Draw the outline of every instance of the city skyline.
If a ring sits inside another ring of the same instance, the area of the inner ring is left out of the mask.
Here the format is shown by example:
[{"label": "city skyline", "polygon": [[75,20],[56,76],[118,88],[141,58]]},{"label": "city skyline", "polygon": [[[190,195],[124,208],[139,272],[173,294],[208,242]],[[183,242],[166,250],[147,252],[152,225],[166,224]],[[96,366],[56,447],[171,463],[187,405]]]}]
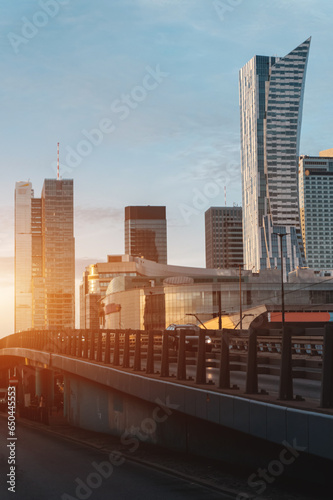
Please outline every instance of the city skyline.
[{"label": "city skyline", "polygon": [[[126,205],[166,205],[168,214],[168,261],[172,264],[205,266],[204,213],[209,206],[224,206],[224,186],[227,185],[227,204],[241,203],[238,79],[238,70],[255,54],[285,54],[312,35],[311,55],[307,75],[300,154],[315,155],[331,146],[331,70],[327,60],[328,50],[333,38],[329,22],[333,9],[331,2],[303,1],[288,2],[272,1],[268,6],[263,1],[241,2],[222,14],[211,1],[126,1],[109,3],[100,1],[96,4],[62,2],[55,16],[48,15],[47,24],[34,29],[27,38],[26,18],[32,22],[41,8],[40,3],[19,1],[4,7],[1,28],[3,51],[1,93],[2,115],[2,159],[5,172],[1,202],[2,229],[0,258],[5,270],[1,282],[3,297],[1,305],[5,317],[0,336],[13,332],[14,276],[13,272],[14,222],[13,187],[17,181],[29,178],[39,192],[44,178],[55,176],[56,142],[60,142],[61,176],[75,179],[75,230],[78,282],[86,265],[102,260],[106,254],[124,254],[123,210]],[[78,155],[67,156],[74,150]]]}]

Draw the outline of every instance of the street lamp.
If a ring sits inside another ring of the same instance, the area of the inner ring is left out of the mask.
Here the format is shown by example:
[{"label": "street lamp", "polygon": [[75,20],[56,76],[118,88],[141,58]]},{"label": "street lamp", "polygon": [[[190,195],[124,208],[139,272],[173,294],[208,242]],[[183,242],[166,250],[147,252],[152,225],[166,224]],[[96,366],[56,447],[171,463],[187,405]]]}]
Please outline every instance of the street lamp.
[{"label": "street lamp", "polygon": [[242,292],[241,275],[242,265],[239,265],[239,300],[240,318],[240,328],[242,331],[242,319],[243,321],[242,312]]},{"label": "street lamp", "polygon": [[292,366],[291,339],[288,331],[286,333],[285,324],[285,316],[284,293],[284,283],[283,279],[284,275],[283,264],[283,237],[287,235],[286,233],[272,233],[278,235],[280,239],[281,270],[281,292],[282,326],[282,342],[281,355],[280,372],[279,395],[279,399],[284,400],[293,400]]}]

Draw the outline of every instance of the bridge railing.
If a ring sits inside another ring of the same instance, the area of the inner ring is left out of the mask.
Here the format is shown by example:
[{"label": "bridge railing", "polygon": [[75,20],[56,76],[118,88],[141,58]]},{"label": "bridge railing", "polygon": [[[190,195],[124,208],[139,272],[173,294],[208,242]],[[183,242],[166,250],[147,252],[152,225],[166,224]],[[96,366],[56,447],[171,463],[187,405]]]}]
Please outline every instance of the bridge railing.
[{"label": "bridge railing", "polygon": [[[281,335],[264,335],[252,328],[251,332],[236,330],[204,330],[199,336],[196,348],[190,353],[187,349],[187,336],[193,336],[193,332],[187,330],[180,330],[177,350],[174,349],[169,331],[115,330],[69,330],[32,330],[11,335],[0,340],[0,348],[16,347],[43,351],[71,356],[134,371],[143,371],[148,375],[156,374],[165,377],[173,376],[179,381],[188,379],[189,364],[192,364],[192,378],[196,384],[212,383],[212,377],[207,377],[207,367],[215,364],[218,377],[218,387],[222,389],[234,388],[230,381],[230,374],[242,363],[233,359],[237,354],[243,357],[246,371],[246,380],[245,393],[250,394],[258,394],[258,376],[260,372],[260,359],[267,355],[279,359],[282,344]],[[333,331],[331,325],[327,325],[323,336],[292,335],[292,351],[294,355],[306,357],[319,356],[318,365],[322,363],[320,406],[333,408]],[[207,353],[206,335],[211,336],[213,348]]]}]

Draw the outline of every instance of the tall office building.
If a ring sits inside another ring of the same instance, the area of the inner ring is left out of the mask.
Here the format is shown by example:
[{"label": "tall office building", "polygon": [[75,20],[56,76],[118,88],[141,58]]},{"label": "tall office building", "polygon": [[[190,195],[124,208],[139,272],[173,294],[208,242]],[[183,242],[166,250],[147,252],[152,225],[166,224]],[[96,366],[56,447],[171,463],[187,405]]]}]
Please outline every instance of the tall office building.
[{"label": "tall office building", "polygon": [[206,256],[206,268],[226,268],[238,266],[243,266],[243,242],[242,219],[242,207],[211,207],[205,213],[205,234]]},{"label": "tall office building", "polygon": [[301,226],[303,240],[307,263],[308,267],[319,270],[328,269],[333,269],[333,235],[332,231],[333,221],[333,149],[320,152],[319,157],[301,156],[299,163],[299,199]]},{"label": "tall office building", "polygon": [[287,235],[283,242],[285,250],[284,255],[286,273],[304,264],[304,254],[300,229],[298,199],[298,159],[305,77],[310,44],[310,38],[283,58],[263,56],[254,56],[240,71],[239,79],[240,93],[241,154],[243,204],[243,228],[244,262],[247,269],[280,268],[281,260],[277,232]]},{"label": "tall office building", "polygon": [[31,221],[32,214],[31,207],[31,201],[33,194],[31,182],[17,182],[15,188],[15,331],[21,331],[32,327],[32,244]]},{"label": "tall office building", "polygon": [[166,211],[166,207],[162,206],[129,206],[125,208],[125,254],[142,257],[149,260],[163,264],[167,264],[167,234]]},{"label": "tall office building", "polygon": [[30,182],[17,182],[15,190],[15,331],[20,331],[32,328],[49,328],[74,327],[75,321],[74,311],[75,297],[73,214],[73,180],[67,180],[46,179],[43,186],[41,198],[34,198],[34,193]]}]

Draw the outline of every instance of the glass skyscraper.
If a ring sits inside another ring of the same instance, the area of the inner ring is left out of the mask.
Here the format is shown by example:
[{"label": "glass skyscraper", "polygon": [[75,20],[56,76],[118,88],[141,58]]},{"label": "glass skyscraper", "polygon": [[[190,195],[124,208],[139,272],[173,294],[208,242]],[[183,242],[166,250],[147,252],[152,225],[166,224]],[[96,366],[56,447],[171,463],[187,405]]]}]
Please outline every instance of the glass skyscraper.
[{"label": "glass skyscraper", "polygon": [[298,200],[298,159],[305,77],[310,44],[310,38],[282,58],[265,56],[255,56],[241,69],[239,76],[240,98],[241,152],[243,208],[243,231],[244,261],[246,269],[279,268],[281,264],[280,250],[275,232],[286,234],[284,255],[287,272],[304,265],[304,255],[300,227]]},{"label": "glass skyscraper", "polygon": [[58,328],[67,327],[74,328],[75,320],[74,312],[75,298],[73,206],[73,180],[46,179],[43,186],[41,198],[34,198],[34,193],[30,182],[17,182],[15,190],[15,331],[20,331],[32,328]]},{"label": "glass skyscraper", "polygon": [[167,264],[167,235],[166,208],[163,206],[129,206],[125,208],[125,254],[142,257],[148,260],[163,264]]}]

